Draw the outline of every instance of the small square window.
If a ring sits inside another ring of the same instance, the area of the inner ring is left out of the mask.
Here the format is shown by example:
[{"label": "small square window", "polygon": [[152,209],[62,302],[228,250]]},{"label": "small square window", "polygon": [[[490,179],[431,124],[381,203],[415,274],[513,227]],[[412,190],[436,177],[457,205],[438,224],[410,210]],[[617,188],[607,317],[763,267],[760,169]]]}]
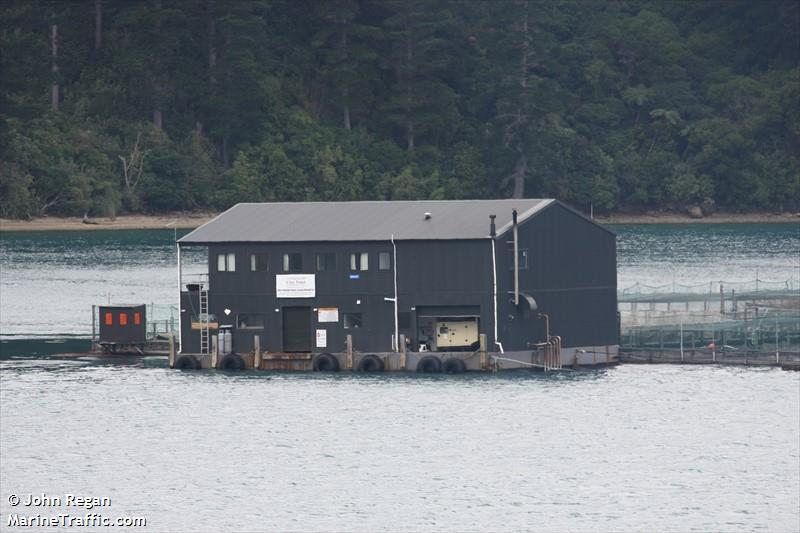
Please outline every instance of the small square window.
[{"label": "small square window", "polygon": [[363,252],[359,253],[350,253],[350,271],[366,271],[369,269],[368,262],[369,255],[368,252]]},{"label": "small square window", "polygon": [[257,271],[268,271],[268,253],[254,253],[250,255],[250,271],[256,272]]},{"label": "small square window", "polygon": [[391,257],[389,252],[380,252],[378,257],[379,261],[379,270],[391,270]]},{"label": "small square window", "polygon": [[362,313],[343,313],[343,329],[357,329],[362,327]]},{"label": "small square window", "polygon": [[119,324],[122,326],[126,326],[128,323],[128,317],[127,313],[122,312],[119,316]]},{"label": "small square window", "polygon": [[284,253],[282,266],[284,272],[298,272],[302,270],[302,253]]},{"label": "small square window", "polygon": [[141,325],[141,313],[139,312],[134,312],[134,325]]},{"label": "small square window", "polygon": [[316,256],[316,267],[317,271],[334,271],[336,268],[336,257],[335,253],[317,253]]},{"label": "small square window", "polygon": [[109,312],[106,312],[105,315],[105,325],[113,325],[113,313]]}]

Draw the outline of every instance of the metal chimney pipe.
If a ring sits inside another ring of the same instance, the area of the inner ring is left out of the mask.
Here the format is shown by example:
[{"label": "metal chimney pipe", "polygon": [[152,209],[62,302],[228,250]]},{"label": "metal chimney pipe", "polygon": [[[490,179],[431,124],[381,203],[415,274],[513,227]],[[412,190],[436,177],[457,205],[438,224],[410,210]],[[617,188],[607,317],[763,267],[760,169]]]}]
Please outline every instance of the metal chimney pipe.
[{"label": "metal chimney pipe", "polygon": [[515,306],[519,306],[519,259],[518,236],[517,209],[513,209],[512,212],[513,238],[513,250],[514,272],[514,302]]},{"label": "metal chimney pipe", "polygon": [[491,214],[493,215],[489,215],[490,221],[490,236],[494,238],[496,235],[496,225],[495,223],[496,215]]}]

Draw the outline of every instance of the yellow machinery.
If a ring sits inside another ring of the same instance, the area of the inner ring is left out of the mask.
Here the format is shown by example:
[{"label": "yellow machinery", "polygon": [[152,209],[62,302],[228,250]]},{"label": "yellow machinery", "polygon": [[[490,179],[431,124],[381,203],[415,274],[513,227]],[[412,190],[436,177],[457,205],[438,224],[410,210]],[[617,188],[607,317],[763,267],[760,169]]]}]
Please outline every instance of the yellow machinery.
[{"label": "yellow machinery", "polygon": [[437,320],[435,324],[436,338],[436,345],[439,350],[446,350],[447,348],[462,347],[467,347],[477,342],[479,338],[478,322],[477,318],[462,318],[456,319]]}]

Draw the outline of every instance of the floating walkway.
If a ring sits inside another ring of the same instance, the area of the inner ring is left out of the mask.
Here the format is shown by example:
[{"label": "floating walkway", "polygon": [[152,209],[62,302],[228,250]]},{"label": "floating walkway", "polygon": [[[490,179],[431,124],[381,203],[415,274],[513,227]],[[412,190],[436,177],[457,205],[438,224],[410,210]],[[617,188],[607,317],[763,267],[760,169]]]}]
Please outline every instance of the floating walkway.
[{"label": "floating walkway", "polygon": [[621,363],[642,364],[703,364],[768,367],[778,367],[788,370],[800,370],[800,352],[768,352],[728,350],[713,350],[705,348],[684,350],[668,349],[621,349],[619,356]]}]

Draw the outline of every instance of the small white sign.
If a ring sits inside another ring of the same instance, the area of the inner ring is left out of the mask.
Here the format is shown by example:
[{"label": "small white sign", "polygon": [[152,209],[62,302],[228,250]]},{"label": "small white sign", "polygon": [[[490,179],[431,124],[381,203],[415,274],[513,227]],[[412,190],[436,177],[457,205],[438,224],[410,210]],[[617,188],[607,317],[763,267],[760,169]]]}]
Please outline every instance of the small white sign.
[{"label": "small white sign", "polygon": [[327,348],[327,330],[323,329],[316,329],[316,348]]},{"label": "small white sign", "polygon": [[318,310],[318,322],[322,323],[329,322],[333,322],[335,323],[339,321],[338,308],[334,307],[325,308],[321,306]]},{"label": "small white sign", "polygon": [[286,275],[276,275],[276,298],[311,298],[315,297],[315,274],[288,274]]}]

